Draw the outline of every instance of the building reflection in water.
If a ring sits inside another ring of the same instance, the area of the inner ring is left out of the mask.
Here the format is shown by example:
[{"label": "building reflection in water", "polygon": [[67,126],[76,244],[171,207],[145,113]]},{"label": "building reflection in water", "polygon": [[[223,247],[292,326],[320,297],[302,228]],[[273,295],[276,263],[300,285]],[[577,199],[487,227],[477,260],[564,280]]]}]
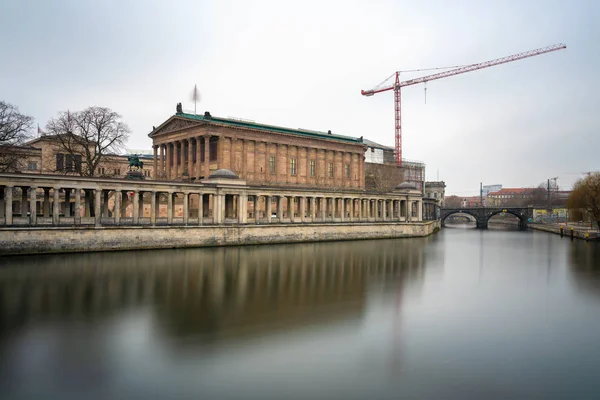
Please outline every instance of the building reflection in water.
[{"label": "building reflection in water", "polygon": [[[359,317],[364,309],[367,285],[380,280],[399,282],[422,279],[426,239],[406,239],[348,242],[218,248],[14,257],[0,260],[0,332],[6,333],[38,321],[95,321],[122,311],[150,306],[158,316],[159,328],[165,334],[180,338],[193,336],[206,341],[285,329],[347,317]],[[387,285],[399,291],[400,285]]]}]

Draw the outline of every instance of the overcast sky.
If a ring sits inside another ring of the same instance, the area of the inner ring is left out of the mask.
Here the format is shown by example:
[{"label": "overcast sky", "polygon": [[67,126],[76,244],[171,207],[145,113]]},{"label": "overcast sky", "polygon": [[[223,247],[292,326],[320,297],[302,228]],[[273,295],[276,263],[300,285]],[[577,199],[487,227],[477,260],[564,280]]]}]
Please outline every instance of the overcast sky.
[{"label": "overcast sky", "polygon": [[[600,1],[480,1],[325,1],[152,1],[22,0],[0,2],[0,99],[18,106],[22,112],[33,116],[42,128],[58,111],[79,110],[92,105],[107,106],[122,114],[132,131],[128,149],[151,149],[149,131],[174,113],[177,101],[193,111],[190,95],[195,83],[202,95],[197,112],[209,111],[215,116],[243,118],[287,127],[312,129],[365,138],[387,145],[394,145],[394,115],[392,91],[364,98],[359,90],[372,88],[395,71],[475,63],[565,41],[568,49],[429,83],[425,105],[423,84],[403,89],[403,156],[427,163],[427,180],[446,180],[448,194],[478,195],[479,182],[515,187],[532,186],[557,175],[560,186],[568,186],[582,172],[600,169]],[[403,74],[403,80],[419,76],[427,73]]]}]

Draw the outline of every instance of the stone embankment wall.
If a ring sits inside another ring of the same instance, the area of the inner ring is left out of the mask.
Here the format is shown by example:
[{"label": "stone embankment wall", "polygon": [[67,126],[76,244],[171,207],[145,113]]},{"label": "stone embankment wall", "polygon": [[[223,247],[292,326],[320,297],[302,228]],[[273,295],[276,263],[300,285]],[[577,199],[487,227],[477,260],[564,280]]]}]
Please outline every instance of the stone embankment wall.
[{"label": "stone embankment wall", "polygon": [[401,223],[317,224],[202,226],[160,227],[140,227],[56,228],[40,228],[0,229],[0,255],[73,252],[131,250],[240,245],[311,242],[326,241],[418,237],[426,236],[438,231],[440,227],[439,220],[419,223]]},{"label": "stone embankment wall", "polygon": [[[577,229],[573,229],[573,237],[579,239],[594,241],[599,241],[600,238],[597,232],[585,230]],[[528,224],[528,228],[532,229],[556,234],[560,234],[560,226],[558,225],[532,224]],[[567,227],[563,227],[563,233],[564,237],[570,238],[571,234],[570,227],[566,226]]]}]

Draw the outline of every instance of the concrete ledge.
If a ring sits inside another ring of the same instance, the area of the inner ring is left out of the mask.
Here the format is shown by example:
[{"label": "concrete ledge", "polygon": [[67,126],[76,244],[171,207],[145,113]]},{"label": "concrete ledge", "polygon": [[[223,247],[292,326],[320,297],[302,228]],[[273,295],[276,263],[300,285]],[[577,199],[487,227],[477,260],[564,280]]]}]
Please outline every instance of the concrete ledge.
[{"label": "concrete ledge", "polygon": [[0,255],[103,251],[113,251],[217,246],[307,242],[394,238],[426,236],[438,231],[440,227],[439,220],[419,223],[365,223],[353,224],[349,223],[321,224],[242,225],[159,227],[144,226],[126,227],[83,227],[79,228],[53,227],[43,227],[11,229],[7,228],[0,229]]},{"label": "concrete ledge", "polygon": [[[599,241],[600,239],[597,232],[590,232],[586,230],[579,230],[575,229],[573,232],[573,237],[579,239],[594,241]],[[560,234],[560,226],[553,225],[535,224],[530,223],[528,226],[530,229],[542,231],[556,234]],[[563,227],[563,231],[564,237],[570,238],[571,233],[570,231],[570,227],[566,226],[567,227]],[[585,235],[588,234],[588,236]]]}]

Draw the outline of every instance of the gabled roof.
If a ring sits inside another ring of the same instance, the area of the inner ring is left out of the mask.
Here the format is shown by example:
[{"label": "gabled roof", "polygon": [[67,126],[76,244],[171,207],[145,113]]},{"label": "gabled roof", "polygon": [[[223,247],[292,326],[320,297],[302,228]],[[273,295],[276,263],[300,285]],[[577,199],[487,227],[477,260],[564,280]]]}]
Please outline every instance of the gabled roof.
[{"label": "gabled roof", "polygon": [[328,140],[334,140],[352,143],[362,144],[364,139],[340,135],[317,131],[302,129],[295,129],[247,121],[228,118],[215,117],[206,112],[204,115],[199,115],[183,113],[177,113],[154,130],[149,134],[150,138],[170,122],[175,119],[191,121],[196,121],[200,124],[207,124],[243,128],[266,131],[277,133],[290,134],[321,139]]}]

